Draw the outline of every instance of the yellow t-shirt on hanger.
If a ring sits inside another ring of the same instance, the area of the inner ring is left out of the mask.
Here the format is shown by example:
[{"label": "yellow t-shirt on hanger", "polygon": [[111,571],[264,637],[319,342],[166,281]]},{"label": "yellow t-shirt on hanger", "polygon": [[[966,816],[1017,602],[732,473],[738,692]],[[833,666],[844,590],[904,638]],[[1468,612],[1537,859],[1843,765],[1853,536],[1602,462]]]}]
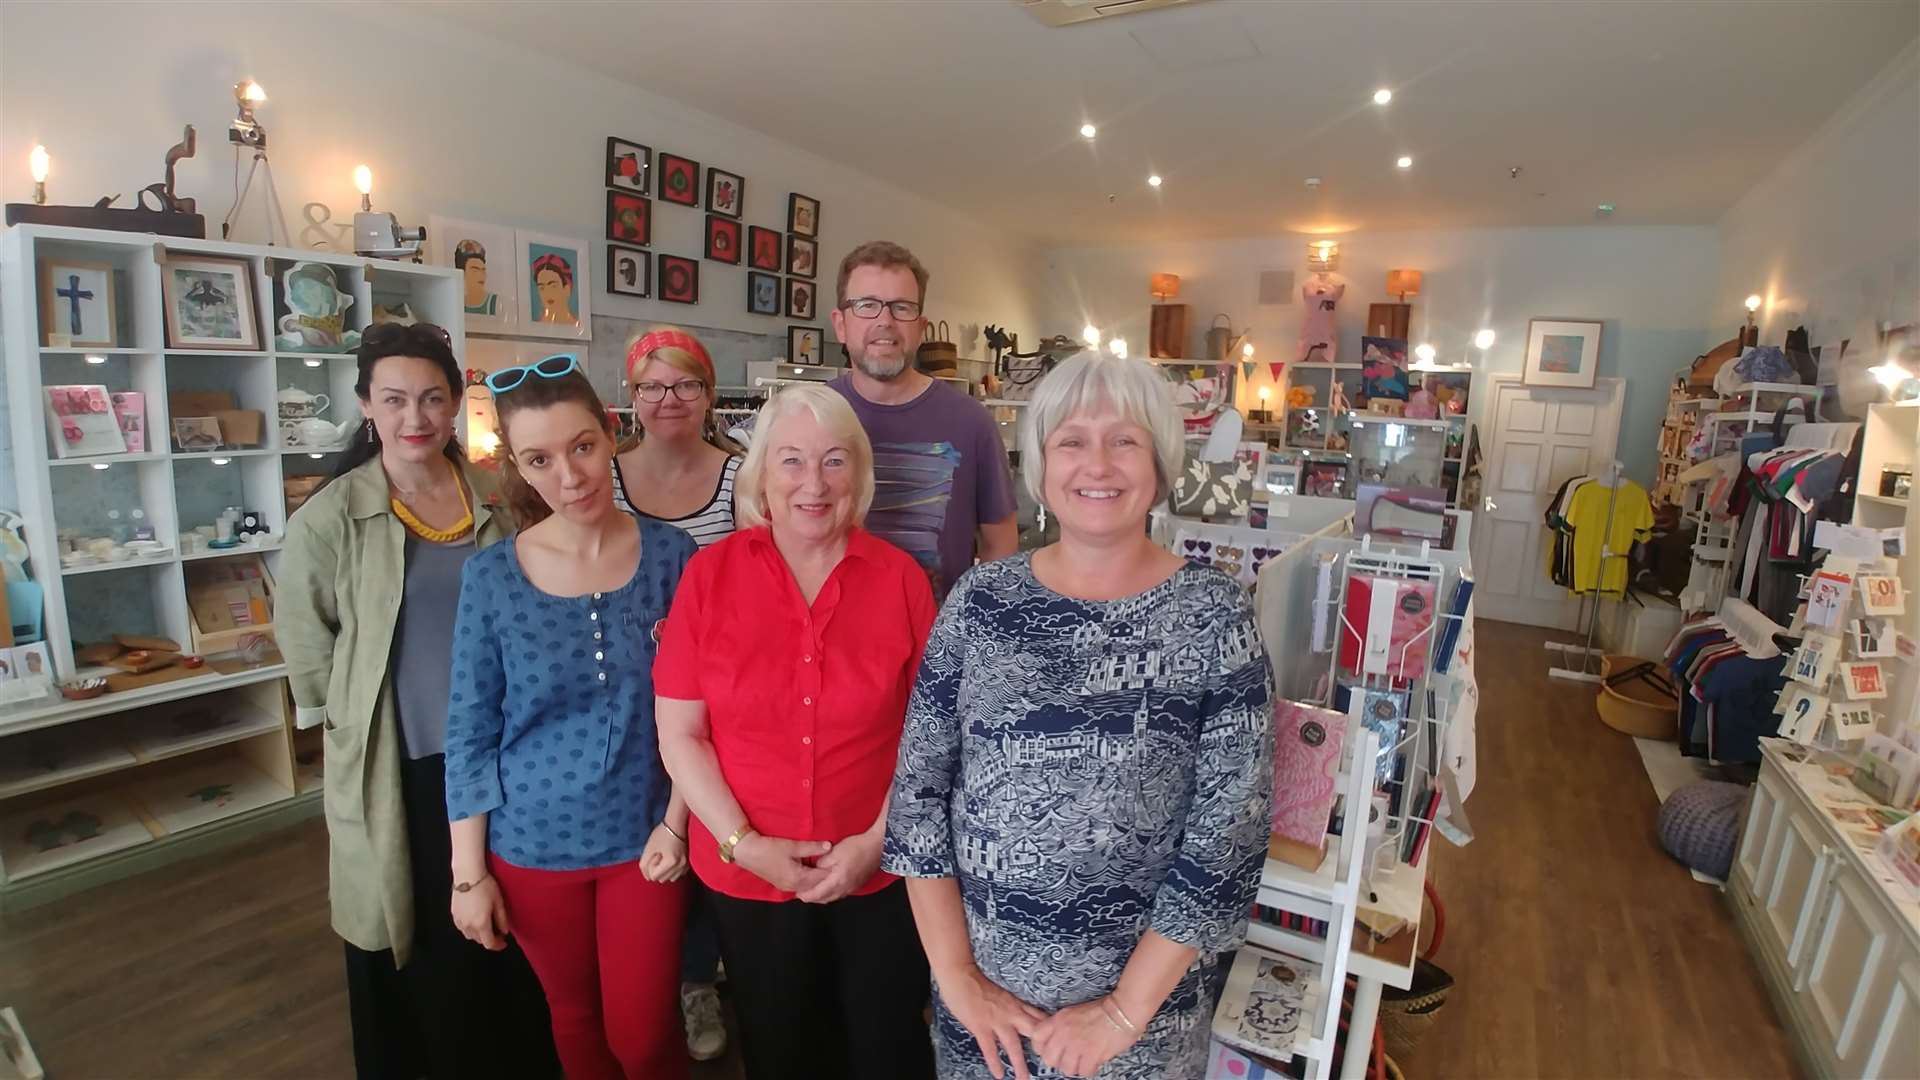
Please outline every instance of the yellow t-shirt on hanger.
[{"label": "yellow t-shirt on hanger", "polygon": [[[1648,492],[1636,482],[1621,477],[1616,491],[1598,482],[1585,483],[1573,495],[1565,517],[1573,531],[1573,592],[1585,593],[1598,588],[1603,594],[1622,595],[1629,577],[1629,556],[1633,542],[1649,540],[1653,517]],[[1601,566],[1603,541],[1611,555],[1605,559],[1604,579]],[[1611,526],[1607,525],[1609,500],[1613,501]]]}]

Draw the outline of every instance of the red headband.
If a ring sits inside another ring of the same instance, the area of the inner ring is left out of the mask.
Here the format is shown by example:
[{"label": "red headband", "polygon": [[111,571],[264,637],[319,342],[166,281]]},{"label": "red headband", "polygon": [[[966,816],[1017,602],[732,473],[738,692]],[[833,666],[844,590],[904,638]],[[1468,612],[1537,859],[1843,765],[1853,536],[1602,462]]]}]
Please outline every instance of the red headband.
[{"label": "red headband", "polygon": [[714,366],[706,349],[693,337],[683,332],[672,330],[657,330],[644,335],[634,343],[627,355],[626,365],[628,382],[633,382],[636,365],[653,352],[663,348],[677,348],[691,355],[703,370],[707,384],[712,387],[716,381]]}]

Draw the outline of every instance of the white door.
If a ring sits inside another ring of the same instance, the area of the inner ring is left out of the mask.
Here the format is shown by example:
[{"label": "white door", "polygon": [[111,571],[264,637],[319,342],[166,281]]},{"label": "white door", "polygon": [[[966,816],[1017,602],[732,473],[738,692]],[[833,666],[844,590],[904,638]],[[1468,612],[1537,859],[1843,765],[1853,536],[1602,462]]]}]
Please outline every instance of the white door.
[{"label": "white door", "polygon": [[1490,420],[1492,444],[1480,513],[1473,530],[1476,588],[1474,599],[1476,616],[1545,627],[1575,630],[1579,604],[1569,591],[1553,584],[1546,571],[1552,538],[1542,519],[1562,483],[1574,476],[1602,472],[1615,456],[1623,385],[1618,378],[1602,378],[1592,390],[1526,386],[1514,375],[1495,375]]}]

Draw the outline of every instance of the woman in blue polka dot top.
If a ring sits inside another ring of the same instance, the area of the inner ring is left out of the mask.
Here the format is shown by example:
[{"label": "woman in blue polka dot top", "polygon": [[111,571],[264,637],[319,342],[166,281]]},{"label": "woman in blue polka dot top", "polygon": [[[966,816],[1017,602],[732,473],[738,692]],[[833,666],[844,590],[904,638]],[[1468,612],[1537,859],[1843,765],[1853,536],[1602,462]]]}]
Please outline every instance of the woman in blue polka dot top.
[{"label": "woman in blue polka dot top", "polygon": [[492,949],[516,936],[546,991],[560,1060],[571,1079],[684,1078],[689,1071],[678,1011],[680,941],[687,903],[686,810],[662,767],[653,713],[654,637],[695,544],[682,530],[616,510],[611,487],[613,443],[604,408],[572,357],[561,356],[489,376],[502,436],[503,474],[520,532],[473,557],[465,566],[456,624],[447,741],[447,799],[453,847],[452,917],[464,934]]}]

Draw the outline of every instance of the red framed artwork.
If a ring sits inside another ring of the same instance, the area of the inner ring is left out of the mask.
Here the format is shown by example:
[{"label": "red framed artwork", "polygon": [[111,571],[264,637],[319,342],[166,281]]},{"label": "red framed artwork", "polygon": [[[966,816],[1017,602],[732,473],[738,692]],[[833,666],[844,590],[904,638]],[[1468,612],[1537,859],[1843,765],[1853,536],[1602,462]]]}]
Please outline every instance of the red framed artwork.
[{"label": "red framed artwork", "polygon": [[782,233],[778,230],[757,226],[748,226],[748,264],[753,269],[778,273],[781,268]]},{"label": "red framed artwork", "polygon": [[668,202],[688,206],[698,206],[700,198],[699,181],[700,166],[697,161],[662,152],[657,155],[658,181],[659,188],[658,197]]},{"label": "red framed artwork", "polygon": [[641,196],[610,189],[607,193],[606,238],[613,241],[644,246],[650,244],[651,226],[651,205],[649,200]]},{"label": "red framed artwork", "polygon": [[699,262],[694,259],[663,254],[658,257],[658,277],[657,284],[658,298],[663,301],[688,304],[697,304],[699,299]]},{"label": "red framed artwork", "polygon": [[736,265],[741,261],[741,225],[738,221],[716,214],[708,214],[706,221],[705,257],[710,260]]}]

